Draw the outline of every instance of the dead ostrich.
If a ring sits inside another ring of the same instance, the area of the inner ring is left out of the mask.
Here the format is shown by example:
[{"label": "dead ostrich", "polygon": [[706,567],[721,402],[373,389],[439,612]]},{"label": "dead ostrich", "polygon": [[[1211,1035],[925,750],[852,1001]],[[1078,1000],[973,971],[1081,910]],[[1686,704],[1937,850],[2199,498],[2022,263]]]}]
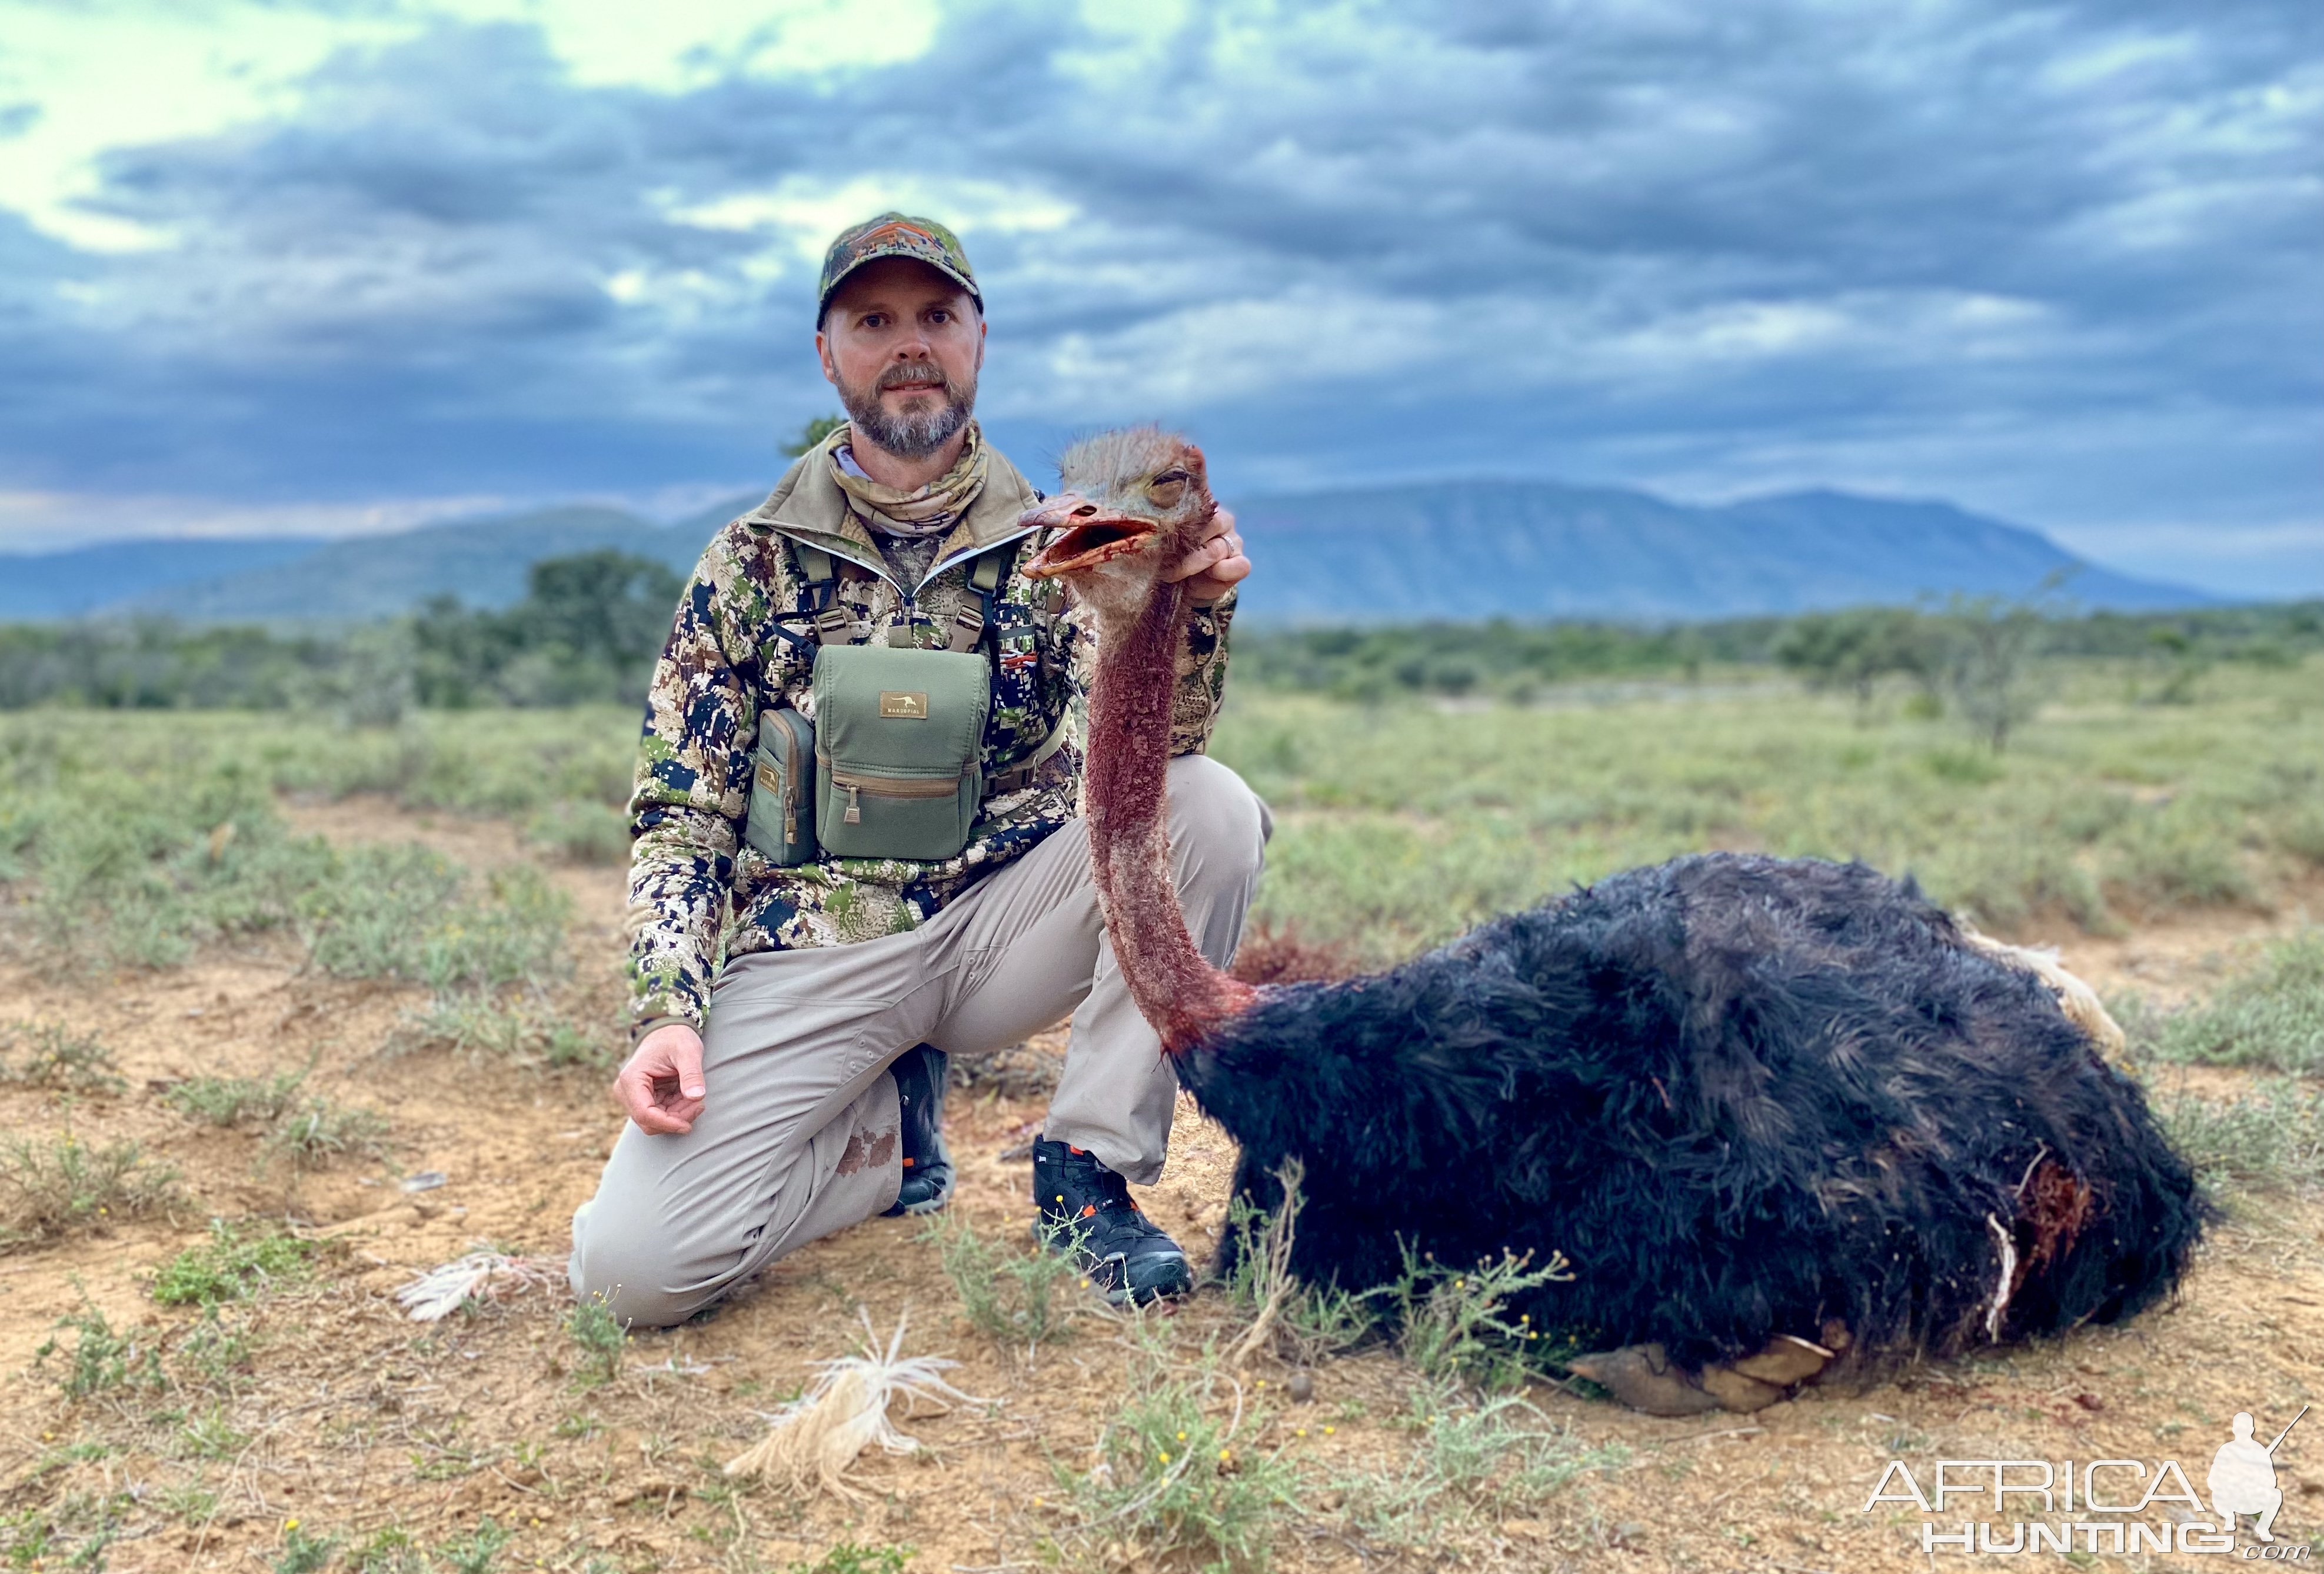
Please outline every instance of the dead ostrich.
[{"label": "dead ostrich", "polygon": [[1290,1264],[1297,1276],[1360,1289],[1395,1279],[1409,1247],[1446,1264],[1561,1251],[1573,1271],[1510,1309],[1596,1351],[1572,1364],[1631,1404],[1662,1413],[1757,1407],[1818,1373],[1842,1346],[1857,1359],[1938,1354],[2127,1317],[2172,1289],[2206,1217],[2189,1167],[2161,1134],[2138,1085],[2100,1054],[2096,999],[2034,957],[1982,940],[1917,893],[1861,865],[1711,853],[1615,875],[1373,977],[1255,989],[1209,966],[1188,937],[1169,875],[1163,782],[1183,593],[1157,574],[1190,547],[1213,511],[1199,448],[1151,428],[1096,436],[1065,455],[1062,492],[1025,517],[1058,531],[1028,571],[1065,580],[1099,621],[1101,658],[1091,704],[1085,805],[1095,874],[1112,943],[1134,998],[1202,1107],[1241,1144],[1237,1190],[1272,1209],[1286,1161],[1301,1162],[1305,1199]]}]

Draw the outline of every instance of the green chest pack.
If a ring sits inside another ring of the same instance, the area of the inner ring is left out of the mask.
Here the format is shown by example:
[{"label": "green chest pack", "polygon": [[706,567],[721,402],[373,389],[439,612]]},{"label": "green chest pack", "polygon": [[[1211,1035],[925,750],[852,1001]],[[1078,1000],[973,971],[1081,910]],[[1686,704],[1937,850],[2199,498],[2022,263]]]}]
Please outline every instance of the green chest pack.
[{"label": "green chest pack", "polygon": [[963,851],[984,795],[982,747],[991,699],[991,664],[978,647],[989,603],[1009,553],[992,550],[977,558],[948,650],[843,643],[845,619],[828,615],[829,555],[798,548],[811,593],[825,604],[814,620],[820,633],[811,678],[814,722],[788,705],[767,708],[761,716],[745,840],[776,864],[797,865],[822,856],[942,861]]},{"label": "green chest pack", "polygon": [[839,857],[941,861],[963,851],[983,794],[981,748],[991,697],[990,667],[982,654],[867,646],[825,646],[816,657],[812,685],[816,712],[816,838],[825,853]]}]

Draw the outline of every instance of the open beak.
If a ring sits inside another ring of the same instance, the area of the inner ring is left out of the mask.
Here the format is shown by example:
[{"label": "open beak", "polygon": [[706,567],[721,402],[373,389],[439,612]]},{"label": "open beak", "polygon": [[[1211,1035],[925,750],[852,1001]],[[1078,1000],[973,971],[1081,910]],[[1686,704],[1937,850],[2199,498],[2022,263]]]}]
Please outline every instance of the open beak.
[{"label": "open beak", "polygon": [[1157,520],[1120,513],[1106,513],[1097,504],[1069,492],[1046,501],[1020,515],[1019,525],[1043,529],[1061,529],[1064,532],[1047,546],[1022,570],[1028,577],[1038,579],[1083,572],[1111,559],[1139,551],[1160,528]]}]

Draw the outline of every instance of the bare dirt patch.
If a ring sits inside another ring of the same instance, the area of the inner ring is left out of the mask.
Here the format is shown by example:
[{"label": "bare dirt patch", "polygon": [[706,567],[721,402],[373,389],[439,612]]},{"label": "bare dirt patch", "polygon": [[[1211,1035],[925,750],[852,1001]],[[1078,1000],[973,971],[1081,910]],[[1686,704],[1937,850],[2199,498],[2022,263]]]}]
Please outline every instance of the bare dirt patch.
[{"label": "bare dirt patch", "polygon": [[[1094,1440],[1120,1405],[1128,1331],[1093,1308],[1068,1338],[1031,1351],[999,1348],[971,1328],[914,1220],[878,1220],[794,1254],[715,1315],[678,1330],[635,1335],[612,1383],[592,1383],[560,1291],[536,1290],[424,1327],[401,1317],[391,1292],[412,1275],[479,1247],[557,1258],[618,1128],[598,1072],[386,1049],[422,990],[320,977],[283,941],[169,971],[71,980],[19,965],[0,969],[0,1018],[60,1019],[104,1038],[128,1088],[106,1097],[0,1087],[0,1120],[15,1132],[136,1140],[184,1174],[184,1213],[0,1255],[0,1514],[45,1514],[61,1528],[44,1568],[106,1536],[113,1569],[272,1569],[301,1534],[343,1536],[341,1556],[383,1533],[437,1548],[493,1524],[513,1534],[495,1568],[783,1569],[842,1542],[914,1548],[915,1571],[1159,1567],[1132,1538],[1065,1540],[1059,1477],[1090,1469]],[[1298,1461],[1310,1487],[1281,1514],[1274,1562],[1282,1569],[1924,1570],[1917,1513],[1863,1505],[1891,1458],[1928,1473],[1937,1459],[2179,1459],[2197,1487],[2236,1410],[2252,1410],[2269,1435],[2324,1388],[2324,1207],[2299,1196],[2246,1201],[2209,1241],[2179,1302],[2129,1323],[1973,1360],[1918,1367],[1858,1392],[1814,1388],[1752,1417],[1656,1421],[1545,1385],[1531,1397],[1580,1449],[1620,1451],[1529,1505],[1445,1504],[1445,1523],[1422,1546],[1397,1548],[1350,1523],[1347,1479],[1401,1469],[1429,1423],[1407,1414],[1413,1372],[1379,1351],[1322,1362],[1305,1403],[1288,1397],[1289,1369],[1264,1359],[1244,1376],[1252,1429],[1240,1447]],[[762,1434],[763,1414],[853,1340],[861,1308],[882,1331],[908,1315],[908,1350],[954,1356],[958,1387],[996,1402],[906,1423],[931,1447],[921,1459],[866,1461],[861,1504],[733,1490],[716,1468]],[[309,1063],[314,1092],[380,1110],[391,1126],[385,1151],[301,1173],[265,1158],[257,1136],[189,1122],[155,1091],[194,1074],[267,1076]],[[332,1242],[311,1280],[221,1311],[248,1349],[207,1374],[184,1356],[204,1314],[155,1305],[149,1286],[160,1264],[204,1238],[208,1218],[275,1221]],[[986,1230],[1022,1232],[1039,1098],[998,1077],[955,1093],[948,1124],[962,1171],[956,1209]],[[2066,960],[2105,989],[2126,979],[2203,988],[2210,958],[2291,916],[2194,916],[2110,942],[2070,944]],[[533,856],[507,824],[425,818],[363,800],[290,807],[298,826],[340,842],[420,840],[479,870]],[[1222,1226],[1233,1145],[1182,1105],[1168,1174],[1141,1201],[1192,1249],[1207,1249]],[[166,1383],[66,1398],[58,1380],[74,1336],[36,1368],[34,1349],[87,1303],[130,1339],[161,1344]],[[619,946],[620,875],[606,870],[557,870],[576,904],[576,958],[607,970]],[[2302,1428],[2282,1456],[2282,1534],[2303,1540],[2324,1520],[2324,1431]],[[1231,1331],[1232,1312],[1211,1294],[1167,1316],[1179,1349]],[[2204,1091],[2233,1091],[2239,1072],[2193,1072]],[[2195,1560],[2099,1560],[2098,1567],[2203,1566]],[[404,1179],[431,1170],[444,1184],[406,1192]]]}]

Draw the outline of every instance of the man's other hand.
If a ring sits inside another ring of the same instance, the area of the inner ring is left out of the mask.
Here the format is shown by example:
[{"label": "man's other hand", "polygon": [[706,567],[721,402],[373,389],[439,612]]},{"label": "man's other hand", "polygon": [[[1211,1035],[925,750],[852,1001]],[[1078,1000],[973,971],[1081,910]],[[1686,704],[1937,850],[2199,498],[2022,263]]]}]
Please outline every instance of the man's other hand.
[{"label": "man's other hand", "polygon": [[1204,607],[1216,603],[1252,571],[1231,511],[1222,507],[1216,510],[1204,540],[1161,576],[1167,582],[1184,581],[1194,603]]},{"label": "man's other hand", "polygon": [[659,1026],[641,1039],[617,1075],[613,1087],[614,1096],[633,1122],[647,1134],[686,1134],[706,1104],[706,1088],[702,1069],[703,1044],[696,1029],[680,1022]]}]

